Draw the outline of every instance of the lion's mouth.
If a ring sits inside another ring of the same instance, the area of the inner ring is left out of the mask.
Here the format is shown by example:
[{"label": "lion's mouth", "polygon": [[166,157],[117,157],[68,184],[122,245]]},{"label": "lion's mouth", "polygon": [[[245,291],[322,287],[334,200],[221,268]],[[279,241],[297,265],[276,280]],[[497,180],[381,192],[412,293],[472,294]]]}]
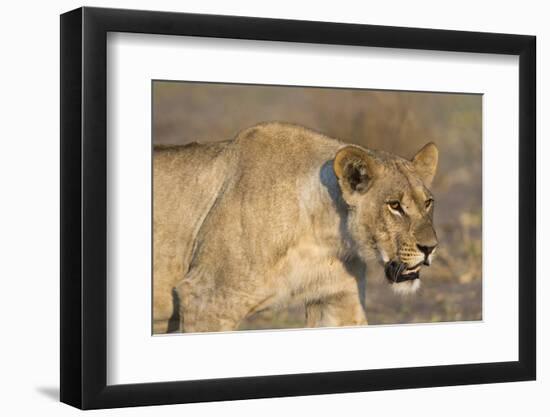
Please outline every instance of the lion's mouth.
[{"label": "lion's mouth", "polygon": [[392,283],[398,283],[408,281],[412,281],[420,278],[420,274],[421,264],[415,266],[411,268],[407,268],[407,265],[402,262],[396,261],[391,261],[385,264],[385,273],[388,280]]}]

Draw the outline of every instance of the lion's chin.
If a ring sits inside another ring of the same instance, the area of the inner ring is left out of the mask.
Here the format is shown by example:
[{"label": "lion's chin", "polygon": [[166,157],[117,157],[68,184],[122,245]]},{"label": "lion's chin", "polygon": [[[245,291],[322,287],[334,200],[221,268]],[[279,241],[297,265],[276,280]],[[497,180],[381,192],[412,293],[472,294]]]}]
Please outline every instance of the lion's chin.
[{"label": "lion's chin", "polygon": [[385,264],[385,275],[392,288],[396,293],[403,294],[408,294],[416,292],[420,286],[420,272],[421,266],[417,265],[411,268],[407,268],[405,264],[399,261],[390,261]]},{"label": "lion's chin", "polygon": [[395,293],[404,295],[409,294],[415,293],[421,286],[421,282],[419,278],[415,279],[396,283],[392,283],[391,286],[392,289]]}]

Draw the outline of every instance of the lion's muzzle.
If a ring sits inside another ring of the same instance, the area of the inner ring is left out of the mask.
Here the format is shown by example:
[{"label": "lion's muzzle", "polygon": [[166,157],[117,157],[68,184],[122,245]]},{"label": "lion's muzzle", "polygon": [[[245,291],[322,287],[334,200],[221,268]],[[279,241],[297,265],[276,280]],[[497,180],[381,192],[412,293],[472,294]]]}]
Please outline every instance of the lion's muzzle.
[{"label": "lion's muzzle", "polygon": [[385,273],[388,280],[392,283],[398,283],[408,281],[412,281],[420,278],[419,272],[420,270],[420,266],[416,266],[412,268],[407,268],[407,265],[405,263],[398,261],[390,261],[385,264]]}]

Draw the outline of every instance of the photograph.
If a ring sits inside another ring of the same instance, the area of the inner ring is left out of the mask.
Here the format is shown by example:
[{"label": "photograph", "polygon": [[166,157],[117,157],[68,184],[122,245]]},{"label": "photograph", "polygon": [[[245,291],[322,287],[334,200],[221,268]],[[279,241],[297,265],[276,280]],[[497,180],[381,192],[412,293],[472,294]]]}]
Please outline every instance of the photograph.
[{"label": "photograph", "polygon": [[[297,9],[292,13],[258,13],[252,9],[158,10],[84,6],[63,10],[56,38],[56,83],[36,83],[39,89],[59,86],[60,106],[45,106],[59,132],[59,146],[25,154],[59,169],[53,207],[59,222],[59,240],[59,284],[33,292],[52,307],[47,326],[27,334],[37,340],[56,339],[27,375],[15,365],[7,380],[37,381],[36,397],[47,397],[57,383],[60,402],[81,410],[130,407],[137,412],[159,406],[172,415],[201,403],[236,404],[236,414],[265,412],[265,401],[292,406],[270,410],[277,415],[313,400],[299,411],[337,413],[350,408],[395,415],[423,410],[437,388],[435,411],[447,410],[458,389],[473,398],[452,408],[458,416],[470,412],[463,404],[491,413],[498,403],[502,412],[536,411],[542,391],[536,345],[544,335],[537,331],[537,261],[539,180],[537,142],[540,31],[544,35],[542,14],[504,10],[495,21],[489,11],[454,11],[429,20],[416,6],[401,15],[389,6],[387,18],[344,6],[327,13],[318,7]],[[31,186],[22,195],[34,212],[47,188]],[[28,249],[29,233],[20,233],[25,222],[11,222],[22,237],[10,246]],[[36,122],[17,123],[17,128],[46,126],[39,111]],[[513,387],[526,401],[501,401]],[[38,63],[45,48],[26,48],[33,60]],[[13,264],[20,270],[45,263],[21,260]],[[30,402],[19,396],[12,401],[14,409]],[[318,405],[324,396],[337,406]],[[53,97],[40,91],[33,98]],[[44,146],[43,132],[34,136]],[[41,283],[45,273],[33,273]],[[17,108],[22,101],[6,100]],[[349,405],[362,397],[369,401]]]},{"label": "photograph", "polygon": [[482,94],[198,82],[179,80],[152,80],[153,305],[153,334],[215,332],[482,321]]}]

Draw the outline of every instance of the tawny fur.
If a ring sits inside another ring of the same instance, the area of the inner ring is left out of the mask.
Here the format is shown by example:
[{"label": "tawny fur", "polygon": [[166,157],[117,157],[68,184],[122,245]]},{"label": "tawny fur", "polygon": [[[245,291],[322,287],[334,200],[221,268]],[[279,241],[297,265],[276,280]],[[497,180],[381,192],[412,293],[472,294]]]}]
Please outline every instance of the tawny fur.
[{"label": "tawny fur", "polygon": [[[346,164],[347,148],[344,143],[299,126],[279,123],[266,123],[241,131],[234,140],[218,143],[154,148],[154,333],[176,330],[188,332],[234,330],[245,317],[264,309],[288,304],[291,300],[305,303],[307,326],[334,326],[367,324],[364,297],[367,264],[372,260],[382,263],[398,258],[412,267],[420,258],[416,243],[431,225],[431,214],[420,207],[429,196],[428,189],[438,158],[430,148],[412,162],[384,152],[361,149],[373,170],[368,172],[369,184],[361,192],[350,189],[344,174],[336,175],[335,156],[341,152],[338,164]],[[387,208],[387,198],[398,198],[406,205],[411,220],[408,225]],[[405,282],[393,285],[401,290],[415,287],[419,284]]]}]

